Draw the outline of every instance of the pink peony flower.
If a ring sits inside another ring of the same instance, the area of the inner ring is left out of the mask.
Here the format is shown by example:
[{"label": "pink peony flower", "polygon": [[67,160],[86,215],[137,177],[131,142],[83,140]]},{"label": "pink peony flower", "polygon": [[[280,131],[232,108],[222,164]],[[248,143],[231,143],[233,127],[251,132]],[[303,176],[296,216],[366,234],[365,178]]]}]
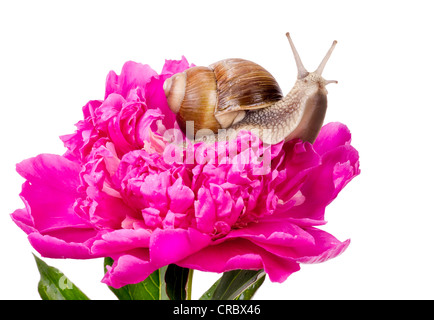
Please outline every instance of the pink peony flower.
[{"label": "pink peony flower", "polygon": [[350,241],[341,242],[330,234],[316,227],[325,224],[324,213],[326,207],[352,178],[359,174],[358,152],[350,145],[351,136],[347,127],[339,123],[330,123],[324,126],[314,144],[297,140],[266,147],[252,133],[244,132],[231,142],[189,145],[186,149],[167,138],[169,133],[181,135],[174,116],[168,108],[162,87],[167,77],[191,67],[184,57],[179,61],[167,60],[160,75],[147,65],[131,62],[125,63],[119,76],[112,71],[107,75],[105,99],[88,101],[83,108],[84,119],[78,122],[76,133],[61,137],[67,149],[65,155],[42,154],[17,164],[17,172],[26,179],[20,195],[26,207],[12,213],[12,220],[25,231],[32,246],[44,257],[84,259],[110,256],[115,260],[101,281],[116,288],[143,280],[156,269],[172,263],[184,267],[213,272],[223,272],[235,269],[264,269],[272,281],[282,282],[292,273],[299,270],[299,263],[317,263],[335,257],[346,249]]}]

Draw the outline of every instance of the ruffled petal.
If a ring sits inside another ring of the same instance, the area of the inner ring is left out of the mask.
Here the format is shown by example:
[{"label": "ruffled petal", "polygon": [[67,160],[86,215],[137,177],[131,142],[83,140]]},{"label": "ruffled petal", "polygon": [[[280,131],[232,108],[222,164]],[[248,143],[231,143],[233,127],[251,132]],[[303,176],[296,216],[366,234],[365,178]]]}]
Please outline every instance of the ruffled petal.
[{"label": "ruffled petal", "polygon": [[321,155],[325,154],[327,151],[332,150],[340,146],[348,144],[351,142],[351,134],[347,126],[341,123],[337,122],[332,122],[327,124],[322,127],[319,134],[314,143],[314,148],[317,153]]},{"label": "ruffled petal", "polygon": [[43,235],[37,232],[31,233],[28,237],[30,243],[36,251],[38,251],[43,257],[54,258],[62,258],[83,259],[96,258],[97,256],[92,254],[90,250],[92,243],[97,237],[97,232],[93,230],[84,230],[81,232],[78,230],[73,230],[69,237],[77,241],[77,238],[85,238],[85,241],[80,242],[72,241],[67,241],[57,237],[49,235]]},{"label": "ruffled petal", "polygon": [[326,207],[338,194],[342,188],[354,177],[359,173],[358,157],[357,152],[350,146],[341,146],[333,152],[328,152],[326,157],[323,158],[323,163],[311,173],[304,183],[300,190],[305,198],[303,203],[290,209],[287,213],[293,218],[308,218],[316,220],[324,220],[324,212]]},{"label": "ruffled petal", "polygon": [[119,229],[102,234],[101,239],[96,240],[93,244],[91,250],[92,254],[99,256],[112,256],[116,254],[129,251],[134,249],[141,248],[148,248],[149,246],[150,238],[152,233],[148,230],[144,229]]},{"label": "ruffled petal", "polygon": [[179,260],[207,246],[210,242],[210,238],[200,233],[193,229],[184,230],[180,229],[164,230],[158,229],[152,233],[150,241],[150,249],[138,249],[129,251],[125,254],[121,254],[112,256],[115,260],[114,264],[109,268],[102,281],[111,286],[118,288],[127,284],[136,283],[144,280],[154,271],[168,264],[175,263]]},{"label": "ruffled petal", "polygon": [[138,63],[131,61],[129,61],[124,64],[120,75],[118,77],[114,72],[110,72],[107,77],[106,84],[106,93],[105,98],[107,98],[110,94],[115,93],[121,94],[125,98],[127,97],[131,89],[138,87],[143,87],[149,82],[152,77],[157,76],[157,74],[149,65]]},{"label": "ruffled petal", "polygon": [[158,268],[149,262],[149,253],[147,249],[136,249],[117,255],[110,256],[115,260],[112,266],[106,266],[107,270],[102,280],[102,282],[115,288],[119,288],[126,285],[140,282],[144,280],[153,272]]},{"label": "ruffled petal", "polygon": [[284,282],[290,274],[299,270],[299,264],[291,259],[287,259],[274,255],[246,240],[242,239],[233,239],[214,245],[209,246],[177,263],[180,266],[204,271],[208,271],[220,273],[237,269],[254,270],[264,269],[272,282]]},{"label": "ruffled petal", "polygon": [[[23,209],[18,209],[14,211],[11,215],[12,220],[27,234],[29,234],[36,231],[35,227],[34,226],[34,222],[32,217],[29,213],[30,208],[27,208]],[[26,203],[25,199],[23,199],[25,203]]]},{"label": "ruffled petal", "polygon": [[269,252],[284,258],[291,258],[298,262],[309,263],[314,263],[323,262],[340,254],[348,247],[350,240],[342,242],[338,240],[330,234],[324,231],[311,227],[302,228],[294,224],[287,221],[261,221],[261,223],[247,227],[241,230],[234,230],[224,239],[235,238],[240,238],[247,239]]},{"label": "ruffled petal", "polygon": [[167,100],[163,89],[163,85],[166,79],[170,77],[168,73],[167,75],[162,75],[157,77],[153,77],[146,86],[145,95],[146,100],[148,108],[153,109],[157,109],[161,111],[164,116],[162,123],[167,129],[172,128],[179,128],[176,119],[176,114],[171,111],[167,103]]},{"label": "ruffled petal", "polygon": [[[75,214],[73,207],[75,200],[78,195],[77,188],[79,185],[78,175],[81,168],[78,164],[67,159],[61,156],[48,154],[43,154],[23,161],[17,165],[17,172],[27,180],[23,185],[21,195],[27,203],[28,214],[31,215],[33,222],[33,227],[41,233],[62,228],[74,227],[79,228],[86,228],[90,227],[88,223]],[[17,212],[16,216],[24,216]]]},{"label": "ruffled petal", "polygon": [[150,244],[150,258],[153,264],[161,266],[176,262],[198,251],[207,246],[211,243],[211,238],[208,236],[194,229],[190,228],[186,230],[182,229],[166,229],[168,230],[156,229],[152,234]]},{"label": "ruffled petal", "polygon": [[294,249],[307,246],[309,247],[315,245],[315,239],[307,232],[300,227],[292,223],[285,221],[262,221],[259,223],[249,225],[242,229],[232,230],[224,239],[241,238],[247,239],[258,243],[262,243],[290,248]]},{"label": "ruffled petal", "polygon": [[182,56],[181,60],[170,60],[166,59],[161,74],[169,74],[171,75],[177,73],[182,72],[189,68],[194,66],[194,64],[190,64],[185,57],[186,56]]}]

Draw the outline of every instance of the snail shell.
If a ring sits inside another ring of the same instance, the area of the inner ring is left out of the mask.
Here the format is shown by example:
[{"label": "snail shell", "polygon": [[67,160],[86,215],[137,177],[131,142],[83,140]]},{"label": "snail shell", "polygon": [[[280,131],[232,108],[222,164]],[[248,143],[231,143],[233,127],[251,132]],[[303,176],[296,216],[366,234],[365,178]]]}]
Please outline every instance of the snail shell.
[{"label": "snail shell", "polygon": [[181,128],[185,129],[185,121],[194,121],[194,135],[201,129],[209,129],[216,133],[221,129],[227,128],[243,119],[246,110],[253,110],[267,107],[283,98],[282,92],[275,78],[266,70],[256,63],[242,59],[224,59],[207,67],[195,66],[166,80],[164,87],[170,109],[177,114],[177,118]]}]

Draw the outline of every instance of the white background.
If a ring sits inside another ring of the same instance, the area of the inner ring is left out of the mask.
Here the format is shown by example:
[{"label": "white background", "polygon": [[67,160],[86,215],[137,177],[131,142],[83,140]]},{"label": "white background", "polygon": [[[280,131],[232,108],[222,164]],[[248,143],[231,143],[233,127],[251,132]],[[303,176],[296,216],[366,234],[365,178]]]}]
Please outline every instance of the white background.
[{"label": "white background", "polygon": [[[15,164],[40,153],[64,153],[64,146],[57,136],[74,132],[74,123],[82,118],[81,108],[89,99],[103,99],[105,78],[110,69],[119,73],[124,62],[130,60],[149,64],[160,73],[165,59],[180,59],[183,54],[196,65],[207,65],[223,58],[240,57],[258,62],[273,74],[285,92],[289,91],[295,81],[296,69],[285,34],[290,32],[307,69],[314,71],[333,41],[338,39],[338,44],[324,72],[324,78],[340,80],[338,85],[329,85],[329,108],[326,121],[339,121],[348,125],[353,135],[353,145],[359,150],[362,173],[351,182],[327,209],[325,229],[341,240],[351,238],[351,244],[344,254],[323,264],[304,265],[283,284],[266,282],[256,295],[256,299],[433,299],[434,274],[433,143],[433,57],[434,25],[429,1],[225,1],[72,1],[2,1],[0,5],[0,170],[0,299],[39,299],[36,288],[39,277],[26,236],[10,219],[9,214],[24,205],[18,196],[23,180],[15,171]],[[100,281],[103,273],[101,260],[44,260],[59,268],[92,299],[114,299],[113,294]],[[219,275],[196,272],[192,298],[197,298]]]}]

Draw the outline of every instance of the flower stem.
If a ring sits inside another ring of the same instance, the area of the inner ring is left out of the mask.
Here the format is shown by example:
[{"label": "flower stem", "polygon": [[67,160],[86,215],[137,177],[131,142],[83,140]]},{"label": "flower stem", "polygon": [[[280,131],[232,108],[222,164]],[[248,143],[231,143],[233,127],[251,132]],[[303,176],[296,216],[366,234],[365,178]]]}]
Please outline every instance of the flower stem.
[{"label": "flower stem", "polygon": [[189,269],[188,278],[186,289],[187,296],[186,294],[186,300],[191,300],[192,298],[192,291],[193,277],[194,269]]}]

